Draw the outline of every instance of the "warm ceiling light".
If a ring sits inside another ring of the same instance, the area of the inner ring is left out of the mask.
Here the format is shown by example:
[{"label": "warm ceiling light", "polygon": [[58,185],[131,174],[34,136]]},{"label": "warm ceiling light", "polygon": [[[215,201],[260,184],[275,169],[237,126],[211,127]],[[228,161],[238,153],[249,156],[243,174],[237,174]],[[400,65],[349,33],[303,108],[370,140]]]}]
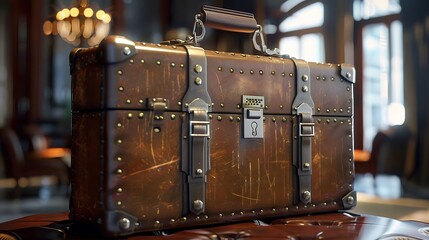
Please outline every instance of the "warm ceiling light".
[{"label": "warm ceiling light", "polygon": [[71,10],[70,8],[70,13],[71,17],[77,17],[79,14],[79,9],[75,7],[74,6]]},{"label": "warm ceiling light", "polygon": [[110,30],[111,15],[102,10],[97,10],[94,17],[94,10],[90,8],[87,0],[78,0],[78,6],[70,8],[72,9],[65,8],[57,12],[54,20],[46,20],[43,25],[43,31],[45,35],[59,35],[67,42],[76,46],[82,45],[84,40],[90,46],[98,44],[101,40],[107,36]]},{"label": "warm ceiling light", "polygon": [[87,18],[91,18],[92,17],[94,13],[92,9],[90,8],[86,8],[84,11],[84,16]]}]

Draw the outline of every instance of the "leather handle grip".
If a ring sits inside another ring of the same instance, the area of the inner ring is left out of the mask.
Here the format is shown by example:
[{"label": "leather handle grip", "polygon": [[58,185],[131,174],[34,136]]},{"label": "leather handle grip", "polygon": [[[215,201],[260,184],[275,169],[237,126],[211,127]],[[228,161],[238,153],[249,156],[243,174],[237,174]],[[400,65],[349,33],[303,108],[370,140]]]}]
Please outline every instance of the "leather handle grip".
[{"label": "leather handle grip", "polygon": [[202,8],[201,20],[205,23],[204,24],[213,28],[222,30],[227,31],[245,33],[253,33],[258,29],[258,25],[255,18],[253,14],[244,12],[227,9],[210,6],[205,5]]}]

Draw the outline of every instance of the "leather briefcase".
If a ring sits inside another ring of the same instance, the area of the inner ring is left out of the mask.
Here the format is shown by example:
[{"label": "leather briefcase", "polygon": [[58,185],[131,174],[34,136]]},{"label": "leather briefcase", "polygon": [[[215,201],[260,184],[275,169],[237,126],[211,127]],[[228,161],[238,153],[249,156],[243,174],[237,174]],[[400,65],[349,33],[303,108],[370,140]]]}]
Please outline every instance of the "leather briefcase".
[{"label": "leather briefcase", "polygon": [[[71,54],[72,98],[72,171],[71,216],[74,221],[97,225],[106,235],[117,236],[137,232],[179,228],[233,221],[256,219],[349,209],[356,205],[356,194],[353,190],[354,169],[353,158],[353,85],[356,73],[352,65],[344,64],[321,64],[280,56],[278,50],[267,49],[261,30],[252,14],[204,6],[201,14],[196,15],[193,35],[184,41],[176,40],[158,44],[135,42],[119,36],[108,36],[98,47],[74,50]],[[206,50],[196,46],[205,34],[205,25],[229,31],[253,33],[253,44],[260,54],[254,55]]]}]

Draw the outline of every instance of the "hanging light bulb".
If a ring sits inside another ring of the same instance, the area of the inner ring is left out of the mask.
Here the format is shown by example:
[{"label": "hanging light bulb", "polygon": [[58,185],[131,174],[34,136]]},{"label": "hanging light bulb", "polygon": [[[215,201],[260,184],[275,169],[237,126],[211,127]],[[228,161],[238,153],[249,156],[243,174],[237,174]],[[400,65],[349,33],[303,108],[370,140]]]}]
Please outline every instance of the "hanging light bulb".
[{"label": "hanging light bulb", "polygon": [[58,35],[65,41],[75,46],[77,46],[85,42],[90,46],[93,46],[99,44],[101,40],[109,34],[110,29],[111,15],[100,9],[96,11],[90,7],[87,0],[80,0],[76,6],[69,9],[65,8],[59,11],[55,15],[55,19],[51,20],[46,20],[43,25],[43,33],[46,35]]}]

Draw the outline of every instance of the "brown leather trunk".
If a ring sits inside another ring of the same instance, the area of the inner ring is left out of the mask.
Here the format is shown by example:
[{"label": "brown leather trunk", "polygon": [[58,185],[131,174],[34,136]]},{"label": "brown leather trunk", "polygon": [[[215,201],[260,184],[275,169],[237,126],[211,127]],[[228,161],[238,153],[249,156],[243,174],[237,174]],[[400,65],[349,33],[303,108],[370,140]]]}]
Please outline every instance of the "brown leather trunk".
[{"label": "brown leather trunk", "polygon": [[121,37],[110,36],[97,47],[75,50],[71,55],[73,128],[71,217],[76,221],[96,224],[108,235],[124,235],[136,232],[179,228],[233,221],[256,219],[349,209],[356,205],[356,195],[353,189],[354,170],[353,159],[353,97],[354,67],[345,65],[311,63],[295,59],[213,51],[187,45],[168,45],[134,42]]}]

